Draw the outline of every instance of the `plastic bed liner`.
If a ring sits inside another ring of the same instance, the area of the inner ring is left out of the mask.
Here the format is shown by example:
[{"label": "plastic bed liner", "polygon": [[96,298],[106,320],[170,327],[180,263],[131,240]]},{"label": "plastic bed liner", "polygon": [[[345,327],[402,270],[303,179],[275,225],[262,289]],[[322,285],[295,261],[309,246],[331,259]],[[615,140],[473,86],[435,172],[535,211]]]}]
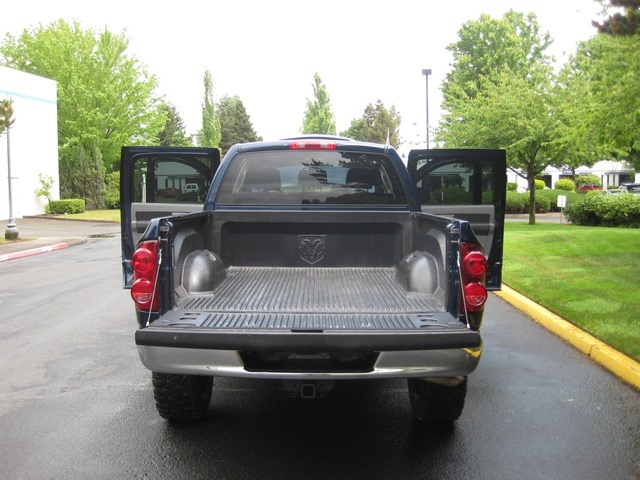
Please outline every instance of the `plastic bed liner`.
[{"label": "plastic bed liner", "polygon": [[227,272],[227,278],[212,294],[202,295],[190,295],[181,301],[177,307],[184,310],[205,311],[280,312],[287,313],[380,313],[435,312],[443,309],[441,303],[432,296],[407,293],[395,279],[396,272],[395,268],[314,268],[230,267]]}]

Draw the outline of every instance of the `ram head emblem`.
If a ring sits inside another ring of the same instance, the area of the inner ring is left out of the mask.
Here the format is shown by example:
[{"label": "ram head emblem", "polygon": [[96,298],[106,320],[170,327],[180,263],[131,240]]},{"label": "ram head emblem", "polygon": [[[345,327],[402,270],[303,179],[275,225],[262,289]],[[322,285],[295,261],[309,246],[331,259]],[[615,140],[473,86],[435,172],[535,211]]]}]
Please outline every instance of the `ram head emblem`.
[{"label": "ram head emblem", "polygon": [[319,262],[325,258],[326,246],[326,236],[321,236],[317,235],[313,236],[306,235],[304,236],[299,236],[298,242],[299,256],[302,260],[311,265],[313,265]]}]

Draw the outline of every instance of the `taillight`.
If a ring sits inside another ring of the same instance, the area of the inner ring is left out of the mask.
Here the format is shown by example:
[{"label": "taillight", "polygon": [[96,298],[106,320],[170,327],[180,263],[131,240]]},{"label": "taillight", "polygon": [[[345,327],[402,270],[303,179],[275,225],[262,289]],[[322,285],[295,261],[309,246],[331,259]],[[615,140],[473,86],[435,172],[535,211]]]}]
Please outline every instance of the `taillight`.
[{"label": "taillight", "polygon": [[472,251],[463,256],[463,264],[465,271],[470,277],[475,278],[480,278],[486,273],[487,267],[487,261],[484,255],[479,251]]},{"label": "taillight", "polygon": [[289,143],[289,148],[292,150],[336,150],[337,146],[336,142],[312,140],[314,141],[296,141]]},{"label": "taillight", "polygon": [[147,241],[140,244],[132,256],[131,263],[134,275],[134,282],[131,289],[131,296],[139,310],[150,311],[156,311],[158,307],[157,283],[156,281],[158,270],[158,241]]},{"label": "taillight", "polygon": [[464,289],[464,294],[467,305],[467,309],[472,311],[476,311],[483,306],[487,299],[487,289],[481,284],[472,282],[465,284]]},{"label": "taillight", "polygon": [[[461,245],[461,256],[462,260],[461,269],[462,291],[464,298],[460,308],[460,313],[463,314],[471,312],[482,312],[485,303],[488,297],[488,293],[485,287],[485,276],[487,269],[487,262],[481,250],[481,247],[473,243],[463,242]],[[478,329],[481,318],[479,315],[474,323],[473,327]]]}]

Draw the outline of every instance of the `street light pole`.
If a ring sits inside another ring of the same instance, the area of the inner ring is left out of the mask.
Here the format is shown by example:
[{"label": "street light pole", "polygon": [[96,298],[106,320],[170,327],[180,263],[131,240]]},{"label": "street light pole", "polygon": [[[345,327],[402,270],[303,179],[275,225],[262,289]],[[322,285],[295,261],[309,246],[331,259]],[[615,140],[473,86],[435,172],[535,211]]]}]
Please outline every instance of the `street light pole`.
[{"label": "street light pole", "polygon": [[11,169],[10,152],[10,127],[6,127],[7,147],[7,159],[8,181],[9,209],[9,218],[6,230],[5,231],[5,240],[16,240],[19,236],[19,231],[13,216],[12,181]]},{"label": "street light pole", "polygon": [[431,69],[423,69],[421,74],[425,75],[426,81],[426,141],[427,149],[430,148],[429,122],[429,75],[431,75],[432,71]]},{"label": "street light pole", "polygon": [[15,120],[13,118],[13,99],[5,99],[0,102],[0,132],[6,131],[7,143],[7,162],[8,184],[9,206],[9,217],[7,228],[5,231],[5,240],[14,240],[18,238],[19,232],[13,216],[12,187],[11,162],[10,155],[10,129]]}]

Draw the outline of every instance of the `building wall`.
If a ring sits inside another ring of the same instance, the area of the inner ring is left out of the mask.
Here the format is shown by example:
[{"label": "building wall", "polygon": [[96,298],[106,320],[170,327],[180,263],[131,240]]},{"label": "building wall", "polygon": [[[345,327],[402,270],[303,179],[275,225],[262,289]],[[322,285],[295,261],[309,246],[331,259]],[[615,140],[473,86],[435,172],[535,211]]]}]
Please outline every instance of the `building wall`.
[{"label": "building wall", "polygon": [[[45,199],[37,196],[34,191],[40,187],[39,174],[53,177],[54,183],[51,191],[53,199],[59,199],[58,145],[57,130],[57,83],[52,80],[0,66],[0,99],[13,98],[14,117],[15,121],[9,132],[9,150],[12,179],[12,202],[14,218],[44,213]],[[9,219],[9,213],[7,132],[0,136],[0,219]]]},{"label": "building wall", "polygon": [[[627,163],[608,160],[603,160],[596,163],[591,167],[579,167],[575,172],[576,175],[587,174],[591,173],[600,177],[602,181],[603,189],[607,189],[608,186],[616,187],[625,182],[640,182],[640,172],[635,172]],[[553,167],[547,167],[542,174],[548,188],[552,188],[560,178],[569,178],[570,174]],[[511,183],[517,183],[519,192],[525,192],[528,188],[527,181],[508,168],[507,175],[507,181]]]}]

